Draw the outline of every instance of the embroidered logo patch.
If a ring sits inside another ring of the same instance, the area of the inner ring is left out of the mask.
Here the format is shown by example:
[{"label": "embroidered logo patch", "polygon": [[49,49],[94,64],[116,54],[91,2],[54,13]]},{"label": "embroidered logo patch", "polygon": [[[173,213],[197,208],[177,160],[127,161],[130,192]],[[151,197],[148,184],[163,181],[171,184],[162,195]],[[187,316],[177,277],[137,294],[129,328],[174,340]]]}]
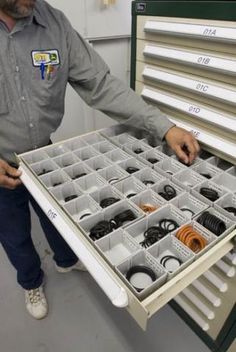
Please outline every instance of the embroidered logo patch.
[{"label": "embroidered logo patch", "polygon": [[54,49],[55,50],[36,50],[31,52],[32,56],[33,66],[36,67],[40,67],[42,64],[47,65],[53,65],[55,66],[60,64],[60,59],[58,50]]}]

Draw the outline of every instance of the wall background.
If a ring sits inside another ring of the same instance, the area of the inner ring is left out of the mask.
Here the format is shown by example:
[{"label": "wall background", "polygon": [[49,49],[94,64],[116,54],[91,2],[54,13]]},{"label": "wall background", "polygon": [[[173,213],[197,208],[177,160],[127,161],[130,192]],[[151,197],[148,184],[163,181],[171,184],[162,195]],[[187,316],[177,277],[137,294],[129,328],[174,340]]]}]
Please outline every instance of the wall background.
[{"label": "wall background", "polygon": [[[71,0],[67,1],[55,0],[47,0],[51,5],[61,10],[66,14],[73,26],[94,48],[103,58],[109,66],[113,75],[121,79],[129,85],[130,65],[130,46],[131,24],[131,4],[132,0],[116,0],[115,5],[104,6],[102,0]],[[88,107],[73,90],[68,84],[66,98],[66,107],[65,116],[61,126],[52,137],[53,141],[57,141],[81,134],[113,124],[115,122],[103,114]]]}]

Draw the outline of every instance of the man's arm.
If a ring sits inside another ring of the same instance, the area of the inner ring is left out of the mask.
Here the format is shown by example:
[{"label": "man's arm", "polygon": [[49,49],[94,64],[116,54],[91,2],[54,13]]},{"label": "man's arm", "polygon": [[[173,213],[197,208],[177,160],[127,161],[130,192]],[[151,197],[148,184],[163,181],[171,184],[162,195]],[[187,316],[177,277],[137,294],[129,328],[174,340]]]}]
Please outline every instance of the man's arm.
[{"label": "man's arm", "polygon": [[158,109],[145,103],[134,91],[125,85],[122,81],[111,75],[108,67],[98,54],[89,46],[71,26],[66,19],[68,51],[69,58],[69,76],[68,81],[76,91],[89,106],[101,111],[122,124],[142,129],[162,140],[165,138],[167,142],[176,153],[181,160],[187,163],[191,163],[196,156],[199,150],[198,144],[194,137],[188,132],[178,128]]}]

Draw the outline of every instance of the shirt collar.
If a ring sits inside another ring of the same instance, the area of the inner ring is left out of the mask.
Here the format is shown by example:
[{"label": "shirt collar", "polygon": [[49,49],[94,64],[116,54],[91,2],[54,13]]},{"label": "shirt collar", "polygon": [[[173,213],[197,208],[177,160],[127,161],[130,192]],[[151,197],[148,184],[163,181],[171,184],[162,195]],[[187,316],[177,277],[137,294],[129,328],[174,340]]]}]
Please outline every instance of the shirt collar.
[{"label": "shirt collar", "polygon": [[33,11],[32,16],[32,21],[36,21],[35,22],[43,27],[47,28],[48,27],[46,22],[40,13],[39,9],[36,7],[38,6],[36,6]]}]

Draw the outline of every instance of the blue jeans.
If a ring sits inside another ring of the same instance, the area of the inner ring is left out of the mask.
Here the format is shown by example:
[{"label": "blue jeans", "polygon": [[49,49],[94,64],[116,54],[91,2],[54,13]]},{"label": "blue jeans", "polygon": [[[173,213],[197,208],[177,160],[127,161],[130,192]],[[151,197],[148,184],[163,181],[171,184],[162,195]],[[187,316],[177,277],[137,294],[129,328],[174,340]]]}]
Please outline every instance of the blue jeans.
[{"label": "blue jeans", "polygon": [[0,241],[10,261],[17,271],[17,281],[26,290],[37,288],[42,284],[43,278],[43,273],[39,256],[34,247],[31,236],[31,221],[29,203],[30,202],[39,218],[43,230],[50,246],[54,254],[54,259],[58,266],[64,267],[68,267],[75,264],[78,260],[77,256],[73,252],[29,193],[25,187],[22,185],[14,190],[9,190],[0,187]]}]

